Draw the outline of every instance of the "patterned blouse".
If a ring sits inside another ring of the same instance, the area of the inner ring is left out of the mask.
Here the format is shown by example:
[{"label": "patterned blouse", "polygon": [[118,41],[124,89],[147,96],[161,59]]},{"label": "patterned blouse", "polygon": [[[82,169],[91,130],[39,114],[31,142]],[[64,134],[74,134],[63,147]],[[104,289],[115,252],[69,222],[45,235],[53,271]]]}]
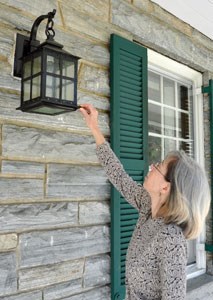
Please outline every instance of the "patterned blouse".
[{"label": "patterned blouse", "polygon": [[96,147],[96,151],[100,162],[104,168],[108,178],[115,187],[129,203],[139,211],[139,218],[129,244],[126,260],[126,296],[125,300],[184,300],[186,296],[186,274],[187,252],[187,247],[185,238],[180,227],[174,224],[165,224],[163,218],[157,218],[153,219],[151,215],[151,200],[147,191],[139,184],[134,181],[125,171],[123,167],[111,149],[108,143],[106,142]]}]

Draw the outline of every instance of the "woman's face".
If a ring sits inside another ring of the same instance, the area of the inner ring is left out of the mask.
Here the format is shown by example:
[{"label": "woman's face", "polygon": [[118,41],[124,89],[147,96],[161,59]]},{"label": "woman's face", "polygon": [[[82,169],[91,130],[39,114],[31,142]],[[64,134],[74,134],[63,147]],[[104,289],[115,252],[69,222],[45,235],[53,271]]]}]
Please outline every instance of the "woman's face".
[{"label": "woman's face", "polygon": [[156,216],[156,215],[158,211],[165,202],[168,195],[170,191],[170,184],[166,179],[165,177],[167,172],[167,166],[169,162],[165,160],[160,163],[154,164],[151,165],[148,173],[146,177],[145,178],[143,186],[147,190],[151,197],[152,207],[152,216]]},{"label": "woman's face", "polygon": [[165,178],[167,172],[167,168],[168,162],[165,160],[160,163],[151,164],[150,168],[149,166],[149,171],[146,177],[145,176],[144,187],[149,193],[155,192],[157,192],[161,189],[162,183],[163,185],[166,181],[167,182]]}]

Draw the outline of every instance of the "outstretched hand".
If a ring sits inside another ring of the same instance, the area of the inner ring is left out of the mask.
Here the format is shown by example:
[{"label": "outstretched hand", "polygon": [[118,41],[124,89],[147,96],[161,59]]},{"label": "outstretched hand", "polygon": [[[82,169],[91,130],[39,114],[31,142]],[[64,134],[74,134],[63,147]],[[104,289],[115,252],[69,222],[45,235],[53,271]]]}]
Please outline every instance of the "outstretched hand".
[{"label": "outstretched hand", "polygon": [[98,112],[96,108],[93,105],[89,104],[82,104],[80,109],[79,109],[82,114],[83,115],[87,125],[90,129],[96,141],[96,144],[99,145],[103,143],[104,143],[105,139],[99,128],[98,123]]},{"label": "outstretched hand", "polygon": [[93,130],[98,128],[98,111],[90,104],[82,104],[80,110],[84,117],[87,125],[93,132]]}]

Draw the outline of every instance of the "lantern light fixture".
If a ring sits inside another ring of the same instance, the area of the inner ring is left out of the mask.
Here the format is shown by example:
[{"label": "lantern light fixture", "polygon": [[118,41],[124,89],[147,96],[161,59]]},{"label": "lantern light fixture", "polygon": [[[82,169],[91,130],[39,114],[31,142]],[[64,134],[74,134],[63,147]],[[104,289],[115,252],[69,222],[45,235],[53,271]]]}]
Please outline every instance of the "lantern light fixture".
[{"label": "lantern light fixture", "polygon": [[[72,55],[63,49],[63,45],[59,44],[54,40],[55,32],[53,28],[54,23],[53,21],[56,11],[55,9],[46,15],[39,16],[34,22],[29,37],[17,33],[14,66],[14,76],[21,77],[21,103],[19,108],[21,111],[35,113],[51,115],[55,115],[71,111],[74,111],[80,107],[77,104],[77,83],[78,61],[79,57]],[[47,19],[47,23],[45,32],[47,39],[41,44],[36,38],[38,27],[44,19]]]}]

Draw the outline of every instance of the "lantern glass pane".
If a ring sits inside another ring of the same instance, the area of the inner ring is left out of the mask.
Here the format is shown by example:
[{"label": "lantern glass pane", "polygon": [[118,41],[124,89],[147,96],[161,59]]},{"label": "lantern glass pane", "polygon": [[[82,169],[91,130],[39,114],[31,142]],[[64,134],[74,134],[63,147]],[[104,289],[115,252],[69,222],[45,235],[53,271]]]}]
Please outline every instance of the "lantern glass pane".
[{"label": "lantern glass pane", "polygon": [[39,107],[38,107],[31,109],[31,113],[32,112],[44,114],[50,115],[54,115],[66,112],[66,110],[62,108],[51,107],[47,106],[41,106]]},{"label": "lantern glass pane", "polygon": [[28,61],[24,63],[23,68],[23,78],[27,78],[27,77],[31,76],[31,61]]},{"label": "lantern glass pane", "polygon": [[57,77],[47,75],[46,80],[46,94],[45,92],[46,97],[56,98],[59,99],[60,91],[60,79]]},{"label": "lantern glass pane", "polygon": [[32,99],[39,97],[40,97],[40,93],[41,87],[40,89],[41,81],[41,76],[36,76],[38,77],[34,77],[32,81]]},{"label": "lantern glass pane", "polygon": [[33,75],[38,73],[41,72],[41,57],[40,56],[35,58],[34,57],[33,64],[33,69],[32,73]]},{"label": "lantern glass pane", "polygon": [[24,82],[23,87],[23,100],[25,101],[30,100],[30,85],[31,81],[29,80],[28,80]]},{"label": "lantern glass pane", "polygon": [[47,55],[47,72],[52,73],[59,75],[60,75],[60,67],[59,60],[58,58],[53,56]]},{"label": "lantern glass pane", "polygon": [[74,62],[65,60],[63,62],[62,76],[71,77],[69,78],[74,78],[74,69],[75,65]]},{"label": "lantern glass pane", "polygon": [[63,79],[62,82],[62,98],[63,100],[74,101],[74,82],[70,80]]}]

